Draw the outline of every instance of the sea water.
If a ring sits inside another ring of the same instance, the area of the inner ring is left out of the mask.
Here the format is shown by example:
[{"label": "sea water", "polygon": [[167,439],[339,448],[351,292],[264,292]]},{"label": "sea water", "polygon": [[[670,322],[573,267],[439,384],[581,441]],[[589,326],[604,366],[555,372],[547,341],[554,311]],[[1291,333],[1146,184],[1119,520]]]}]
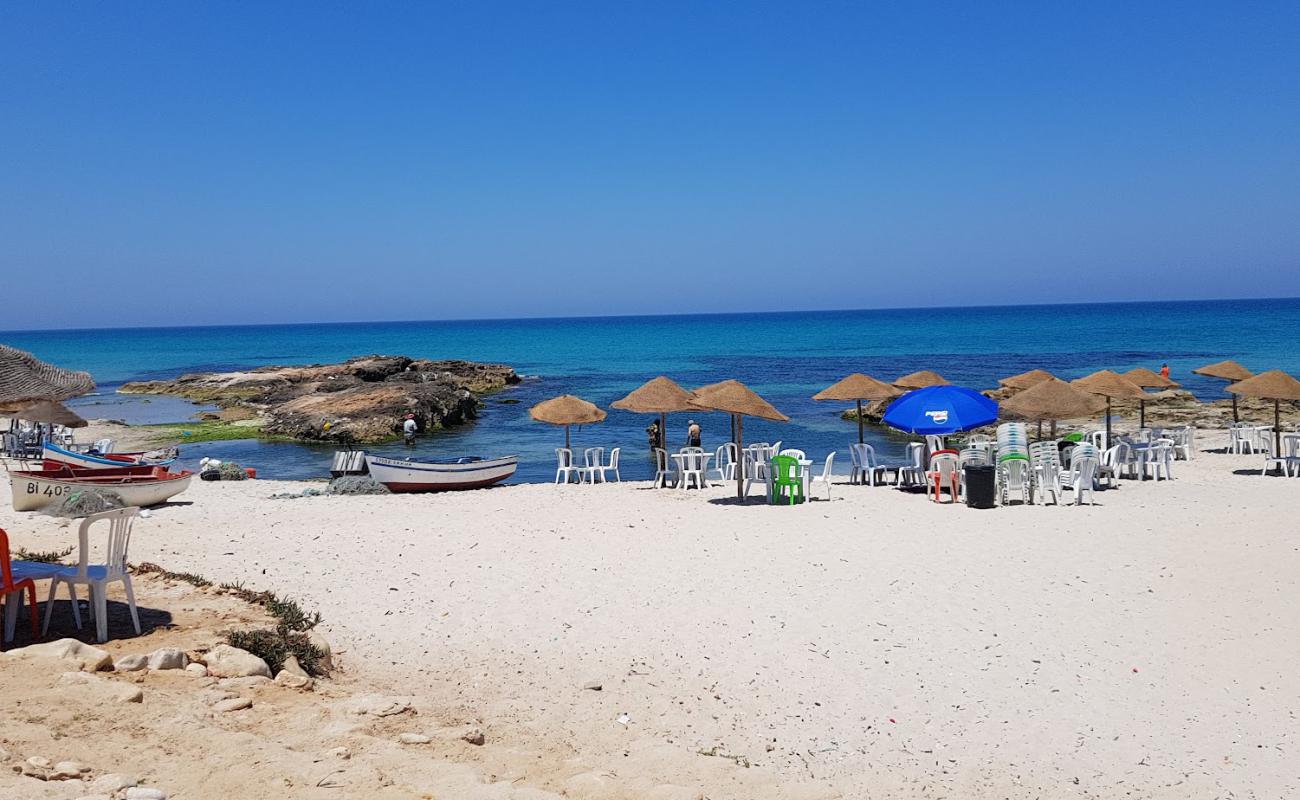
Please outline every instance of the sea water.
[{"label": "sea water", "polygon": [[[1191,375],[1192,367],[1229,357],[1256,371],[1276,368],[1300,375],[1300,299],[908,309],[749,314],[73,330],[0,333],[0,340],[64,367],[91,371],[100,392],[69,403],[85,416],[140,422],[185,421],[201,408],[175,398],[140,398],[113,394],[124,381],[171,378],[187,372],[236,369],[273,364],[326,363],[374,353],[506,363],[526,378],[520,385],[486,397],[477,422],[421,437],[414,449],[398,444],[371,447],[374,452],[432,457],[519,455],[518,481],[553,480],[556,447],[563,444],[564,430],[529,420],[528,406],[557,394],[574,393],[608,410],[606,422],[572,430],[573,447],[620,447],[623,478],[648,479],[653,470],[644,432],[652,417],[609,409],[609,404],[650,378],[664,374],[689,388],[732,377],[744,382],[792,419],[785,424],[745,420],[745,441],[776,441],[802,449],[818,463],[835,450],[837,472],[847,472],[849,444],[856,440],[856,426],[838,415],[851,404],[813,402],[811,395],[850,372],[863,372],[886,381],[919,369],[935,370],[952,382],[977,388],[992,388],[999,378],[1040,367],[1068,380],[1105,367],[1119,371],[1168,363],[1172,378],[1204,400],[1226,397],[1221,381]],[[183,446],[183,462],[191,465],[206,454],[257,468],[260,477],[304,478],[326,476],[333,447],[228,440]],[[729,420],[722,414],[669,415],[668,440],[672,449],[683,444],[688,417],[703,426],[705,448],[714,449],[729,437]],[[898,458],[910,437],[868,425],[868,440],[883,458]]]}]

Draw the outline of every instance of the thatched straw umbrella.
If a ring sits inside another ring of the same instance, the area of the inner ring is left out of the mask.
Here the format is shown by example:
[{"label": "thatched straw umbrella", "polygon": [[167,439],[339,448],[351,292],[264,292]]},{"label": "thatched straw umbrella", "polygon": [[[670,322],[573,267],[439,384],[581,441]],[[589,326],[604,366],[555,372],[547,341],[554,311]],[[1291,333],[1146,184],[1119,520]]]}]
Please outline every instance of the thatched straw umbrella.
[{"label": "thatched straw umbrella", "polygon": [[1074,386],[1090,393],[1106,397],[1106,422],[1105,426],[1107,447],[1112,440],[1111,433],[1111,403],[1114,398],[1140,399],[1147,396],[1141,387],[1124,377],[1110,370],[1102,370],[1071,382]]},{"label": "thatched straw umbrella", "polygon": [[[1192,370],[1194,374],[1226,380],[1232,383],[1243,381],[1254,376],[1254,374],[1238,363],[1230,360],[1225,360],[1203,366]],[[1233,423],[1239,422],[1237,395],[1232,393]]]},{"label": "thatched straw umbrella", "polygon": [[948,381],[933,371],[921,370],[898,378],[892,383],[896,387],[908,390],[940,385],[949,385]]},{"label": "thatched straw umbrella", "polygon": [[780,412],[743,384],[734,380],[727,380],[701,387],[691,393],[691,405],[697,409],[719,411],[731,414],[740,468],[736,469],[737,483],[737,497],[743,501],[744,495],[743,427],[742,418],[748,416],[787,423],[790,419]]},{"label": "thatched straw umbrella", "polygon": [[1012,376],[999,379],[998,384],[1005,388],[1025,390],[1045,381],[1056,380],[1055,376],[1043,369],[1034,369]]},{"label": "thatched straw umbrella", "polygon": [[605,412],[589,402],[572,395],[563,395],[558,397],[538,403],[529,409],[529,414],[532,419],[554,425],[563,425],[565,429],[565,448],[570,448],[570,426],[602,422],[607,416]]},{"label": "thatched straw umbrella", "polygon": [[39,401],[61,401],[94,391],[95,385],[89,373],[65,370],[41,361],[28,353],[0,344],[0,413],[12,412]]},{"label": "thatched straw umbrella", "polygon": [[1040,382],[999,403],[999,411],[1005,416],[1038,422],[1040,439],[1042,434],[1042,423],[1046,420],[1052,423],[1054,433],[1057,420],[1073,419],[1092,416],[1104,409],[1108,404],[1097,395],[1082,390],[1066,382],[1054,378]]},{"label": "thatched straw umbrella", "polygon": [[666,438],[665,413],[672,413],[697,410],[690,403],[690,394],[678,384],[665,376],[659,376],[647,382],[621,399],[611,403],[611,407],[636,413],[654,413],[659,415],[659,447],[665,447]]},{"label": "thatched straw umbrella", "polygon": [[1280,419],[1280,401],[1300,402],[1300,382],[1288,374],[1279,370],[1270,370],[1226,387],[1228,392],[1237,395],[1273,400],[1275,407],[1275,419],[1274,423],[1275,443],[1274,454],[1281,456],[1280,439],[1281,430]]},{"label": "thatched straw umbrella", "polygon": [[[1123,377],[1127,378],[1144,389],[1158,389],[1163,390],[1167,389],[1178,388],[1179,384],[1147,368],[1139,367],[1123,373]],[[1140,399],[1140,428],[1145,428],[1145,399]]]},{"label": "thatched straw umbrella", "polygon": [[88,422],[58,402],[52,401],[40,401],[17,411],[9,413],[11,417],[32,422],[76,428],[86,427]]},{"label": "thatched straw umbrella", "polygon": [[864,428],[862,402],[891,399],[902,394],[899,389],[861,373],[853,373],[814,395],[812,399],[819,401],[855,401],[856,405],[859,443],[864,443]]}]

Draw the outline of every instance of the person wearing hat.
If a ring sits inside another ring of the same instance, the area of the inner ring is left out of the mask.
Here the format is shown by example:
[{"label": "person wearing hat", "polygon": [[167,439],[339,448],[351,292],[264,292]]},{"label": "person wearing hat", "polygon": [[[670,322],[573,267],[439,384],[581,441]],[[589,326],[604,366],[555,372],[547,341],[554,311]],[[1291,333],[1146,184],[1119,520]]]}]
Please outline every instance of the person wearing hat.
[{"label": "person wearing hat", "polygon": [[701,447],[701,428],[693,419],[688,421],[687,438],[687,446],[692,447]]},{"label": "person wearing hat", "polygon": [[405,444],[409,446],[414,445],[415,437],[418,427],[413,414],[408,413],[403,424],[403,434]]}]

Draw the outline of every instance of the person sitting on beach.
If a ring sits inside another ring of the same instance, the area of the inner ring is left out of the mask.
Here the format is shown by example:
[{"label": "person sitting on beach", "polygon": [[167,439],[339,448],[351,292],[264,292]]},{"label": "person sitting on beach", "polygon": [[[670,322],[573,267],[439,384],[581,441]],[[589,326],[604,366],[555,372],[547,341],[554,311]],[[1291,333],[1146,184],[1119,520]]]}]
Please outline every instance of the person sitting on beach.
[{"label": "person sitting on beach", "polygon": [[403,424],[403,433],[405,445],[413,445],[418,427],[413,414],[408,413]]},{"label": "person sitting on beach", "polygon": [[701,447],[702,433],[700,426],[693,420],[689,420],[687,432],[687,446],[692,447]]}]

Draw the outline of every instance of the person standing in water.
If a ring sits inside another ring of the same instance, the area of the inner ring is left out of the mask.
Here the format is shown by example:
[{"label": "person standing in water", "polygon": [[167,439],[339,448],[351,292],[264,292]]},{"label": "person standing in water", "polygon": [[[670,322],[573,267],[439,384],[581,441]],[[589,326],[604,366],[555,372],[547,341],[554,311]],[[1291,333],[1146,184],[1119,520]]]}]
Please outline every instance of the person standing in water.
[{"label": "person standing in water", "polygon": [[1167,363],[1163,363],[1161,367],[1159,373],[1161,377],[1167,380],[1169,379],[1169,368]]},{"label": "person standing in water", "polygon": [[687,432],[687,446],[692,447],[701,447],[702,433],[700,426],[693,420],[689,420]]},{"label": "person standing in water", "polygon": [[413,414],[408,413],[403,424],[403,433],[404,443],[409,446],[413,446],[415,442],[415,437],[418,427]]},{"label": "person standing in water", "polygon": [[660,447],[662,446],[659,422],[657,419],[652,421],[650,425],[645,429],[647,436],[649,445],[651,449]]}]

